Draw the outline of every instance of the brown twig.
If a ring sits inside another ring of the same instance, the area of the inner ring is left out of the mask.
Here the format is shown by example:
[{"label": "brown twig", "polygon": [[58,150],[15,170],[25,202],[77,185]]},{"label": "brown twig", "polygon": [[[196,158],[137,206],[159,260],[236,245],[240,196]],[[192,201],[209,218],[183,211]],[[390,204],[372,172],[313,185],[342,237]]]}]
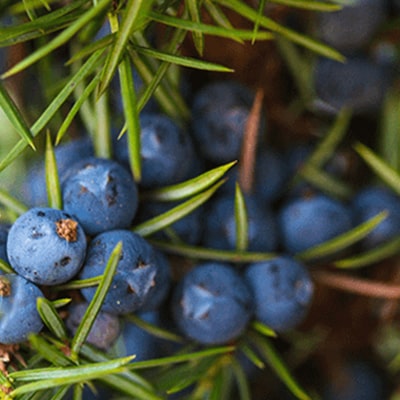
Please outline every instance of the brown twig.
[{"label": "brown twig", "polygon": [[[394,318],[398,308],[400,299],[387,299],[382,305],[382,306],[380,310],[380,315],[381,319],[388,322]],[[392,276],[391,280],[393,283],[400,284],[400,269],[397,268],[394,272],[393,276]]]},{"label": "brown twig", "polygon": [[259,129],[261,120],[264,92],[261,88],[257,90],[255,98],[246,123],[245,130],[241,152],[239,167],[239,180],[240,186],[244,193],[250,193],[252,189],[254,176],[255,160]]},{"label": "brown twig", "polygon": [[315,281],[321,284],[337,289],[360,295],[371,297],[389,299],[400,299],[400,285],[391,284],[364,279],[354,277],[336,273],[319,271],[312,274]]}]

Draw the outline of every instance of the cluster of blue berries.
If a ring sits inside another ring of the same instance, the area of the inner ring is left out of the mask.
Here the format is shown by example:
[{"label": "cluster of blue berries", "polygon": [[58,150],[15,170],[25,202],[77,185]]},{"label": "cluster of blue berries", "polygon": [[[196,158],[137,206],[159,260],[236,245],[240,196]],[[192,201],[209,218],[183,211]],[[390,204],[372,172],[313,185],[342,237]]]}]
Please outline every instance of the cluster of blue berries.
[{"label": "cluster of blue berries", "polygon": [[[256,133],[258,144],[254,157],[253,181],[250,189],[240,176],[248,121],[255,98],[254,92],[238,82],[226,80],[204,84],[189,100],[192,118],[188,127],[178,123],[162,113],[151,98],[140,116],[142,177],[139,183],[133,179],[126,135],[118,138],[116,132],[111,132],[112,158],[97,158],[91,138],[84,136],[55,147],[55,154],[62,198],[62,209],[49,208],[44,162],[33,164],[18,196],[30,207],[12,223],[0,226],[0,259],[12,272],[0,272],[0,346],[21,343],[46,329],[37,306],[41,299],[53,299],[63,292],[63,285],[75,280],[84,282],[82,289],[76,290],[66,313],[62,314],[71,337],[76,333],[98,288],[87,281],[102,276],[117,244],[122,243],[122,251],[113,279],[86,342],[114,357],[136,354],[136,362],[168,355],[177,348],[143,329],[138,321],[170,330],[202,346],[227,344],[239,341],[254,320],[258,321],[280,334],[299,327],[306,319],[314,298],[313,266],[301,262],[302,254],[345,233],[385,211],[388,215],[357,244],[359,250],[370,250],[400,236],[400,198],[386,187],[375,184],[360,185],[355,195],[345,201],[329,195],[305,180],[294,180],[316,147],[312,144],[275,147],[266,142],[267,118],[261,113]],[[375,115],[381,107],[395,71],[391,60],[371,52],[370,43],[386,19],[387,5],[381,0],[354,0],[340,11],[317,14],[317,33],[319,38],[343,53],[348,61],[342,64],[325,58],[316,59],[314,67],[315,108],[331,116],[348,106],[358,116]],[[141,194],[186,181],[212,168],[234,160],[240,160],[227,174],[228,179],[208,202],[171,225],[168,230],[157,232],[148,240],[134,232],[135,226],[172,208],[176,203],[142,199]],[[325,399],[386,398],[383,382],[367,363],[352,362],[326,386]],[[208,248],[211,254],[237,254],[241,252],[265,253],[262,261],[241,264],[217,261],[210,256],[206,261],[173,259],[157,248],[157,244],[172,238],[183,246]],[[235,194],[242,185],[247,223],[245,248],[238,248],[238,218],[235,212]],[[331,159],[324,165],[324,172],[340,180],[349,171],[339,160]],[[111,97],[116,113],[124,113],[120,99]],[[332,258],[320,258],[316,262],[329,263]],[[140,78],[135,75],[135,86],[141,85]]]},{"label": "cluster of blue berries", "polygon": [[[124,349],[127,353],[131,347],[126,341],[131,331],[145,338],[147,345],[142,349],[144,356],[156,348],[155,338],[128,322],[127,316],[134,313],[161,324],[160,310],[168,303],[175,330],[201,344],[223,344],[239,338],[246,330],[250,321],[256,319],[278,332],[285,332],[298,326],[305,318],[313,297],[313,283],[307,267],[295,258],[298,254],[348,231],[355,225],[366,221],[383,210],[388,210],[391,215],[364,239],[362,246],[367,249],[388,241],[399,234],[400,200],[388,190],[377,186],[369,186],[358,193],[352,202],[345,203],[324,194],[305,182],[288,185],[290,179],[301,167],[314,148],[308,145],[292,147],[286,151],[268,148],[262,142],[255,158],[254,191],[244,195],[248,221],[248,251],[275,252],[278,256],[239,267],[211,260],[194,265],[183,277],[174,282],[168,257],[131,230],[135,223],[159,214],[169,208],[163,203],[139,201],[139,192],[181,182],[218,163],[217,155],[222,152],[224,161],[240,158],[240,147],[254,96],[249,89],[235,82],[211,82],[199,91],[193,101],[192,137],[167,116],[153,110],[141,115],[143,179],[139,184],[135,183],[130,172],[125,139],[114,141],[114,160],[95,157],[91,140],[85,137],[56,147],[55,152],[62,191],[63,211],[47,207],[44,164],[36,165],[24,187],[25,198],[32,207],[10,226],[3,229],[3,260],[9,263],[17,275],[7,274],[2,276],[1,305],[7,318],[1,318],[0,343],[18,343],[42,329],[42,323],[36,308],[37,297],[44,297],[41,288],[65,284],[73,279],[87,279],[101,276],[115,246],[121,241],[123,250],[116,272],[88,341],[102,349]],[[240,163],[230,171],[229,180],[210,201],[173,225],[172,229],[183,242],[215,249],[234,250],[236,245],[236,223],[234,205],[234,184],[238,179]],[[80,290],[81,302],[70,307],[67,326],[74,333],[97,288],[90,286]],[[325,168],[333,174],[344,173],[333,161]],[[11,303],[27,302],[29,306],[9,308]],[[259,135],[261,136],[266,123],[262,118]]]}]

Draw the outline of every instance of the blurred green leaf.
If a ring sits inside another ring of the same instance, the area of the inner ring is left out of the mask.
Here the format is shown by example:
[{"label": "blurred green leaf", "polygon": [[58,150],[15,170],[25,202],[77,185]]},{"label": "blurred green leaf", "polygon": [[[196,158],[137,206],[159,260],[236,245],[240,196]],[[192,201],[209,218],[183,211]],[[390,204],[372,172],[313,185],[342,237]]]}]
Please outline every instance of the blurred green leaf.
[{"label": "blurred green leaf", "polygon": [[152,6],[153,0],[127,0],[126,7],[120,28],[116,34],[115,40],[110,50],[104,66],[98,95],[101,95],[109,84],[117,69],[118,65],[123,57],[130,35],[142,18],[146,15]]},{"label": "blurred green leaf", "polygon": [[285,385],[296,398],[300,400],[311,400],[311,399],[295,380],[288,368],[285,364],[281,357],[269,341],[265,337],[261,338],[259,337],[253,336],[254,342],[260,353],[263,357],[266,363],[268,363],[270,366]]},{"label": "blurred green leaf", "polygon": [[390,166],[380,157],[370,149],[366,146],[360,143],[356,143],[354,146],[356,150],[359,154],[375,173],[376,175],[390,187],[400,196],[400,176],[398,172]]},{"label": "blurred green leaf", "polygon": [[28,206],[27,206],[12,196],[11,195],[11,194],[6,191],[2,189],[0,189],[0,204],[1,204],[12,211],[20,215],[28,211]]},{"label": "blurred green leaf", "polygon": [[269,337],[277,337],[277,333],[271,328],[259,321],[255,320],[251,323],[251,327],[256,331],[262,335]]},{"label": "blurred green leaf", "polygon": [[81,95],[76,100],[74,104],[68,113],[65,117],[57,133],[55,144],[58,145],[69,128],[72,122],[76,115],[80,110],[83,104],[89,97],[94,91],[100,79],[100,75],[96,75],[89,83],[88,85],[85,85],[85,88]]},{"label": "blurred green leaf", "polygon": [[335,197],[341,199],[349,199],[353,195],[353,191],[351,187],[347,183],[336,178],[326,172],[320,168],[317,168],[312,165],[308,164],[303,166],[299,172],[299,176],[300,176],[304,179],[310,183],[315,187],[330,196]]},{"label": "blurred green leaf", "polygon": [[[232,29],[235,29],[224,11],[216,4],[211,0],[203,0],[203,5],[206,10],[215,23],[219,26],[224,28],[228,31]],[[236,37],[236,40],[241,41],[241,40]]]},{"label": "blurred green leaf", "polygon": [[233,360],[231,364],[231,367],[236,379],[237,389],[238,387],[239,393],[239,399],[242,400],[251,400],[251,393],[249,385],[249,380],[243,368],[240,364],[240,363],[235,360]]},{"label": "blurred green leaf", "polygon": [[265,6],[266,2],[266,0],[260,0],[258,6],[258,15],[255,21],[254,22],[253,34],[252,39],[252,44],[254,44],[256,39],[256,37],[259,31],[259,26],[260,24],[259,19],[264,13]]},{"label": "blurred green leaf", "polygon": [[282,36],[276,36],[275,41],[282,56],[290,72],[294,82],[305,106],[306,106],[315,98],[314,91],[314,87],[312,79],[313,73],[312,68],[312,64],[294,43],[288,39]]},{"label": "blurred green leaf", "polygon": [[[165,87],[164,82],[166,82],[165,77],[171,65],[169,62],[159,62],[150,56],[139,55],[133,50],[133,46],[130,46],[130,56],[138,71],[142,76],[142,68],[147,63],[139,63],[144,58],[148,64],[153,64],[152,73],[145,81],[147,85],[138,102],[138,107],[140,111],[153,94],[157,100],[162,110],[167,114],[178,120],[183,119],[188,119],[190,115],[187,107],[182,100],[182,97],[178,89],[173,90],[169,87]],[[179,29],[175,29],[165,49],[166,52],[177,54],[186,36],[187,31]],[[136,33],[135,37],[141,47],[145,47],[144,38]]]},{"label": "blurred green leaf", "polygon": [[159,327],[148,322],[143,319],[132,313],[125,316],[125,319],[132,322],[140,328],[154,336],[158,338],[179,343],[183,343],[183,338],[174,333]]},{"label": "blurred green leaf", "polygon": [[119,65],[119,71],[121,90],[125,119],[127,126],[127,136],[128,152],[130,164],[135,181],[140,182],[141,176],[141,129],[139,119],[139,114],[137,108],[136,94],[133,79],[133,73],[128,56],[125,56]]},{"label": "blurred green leaf", "polygon": [[372,249],[363,253],[354,255],[344,259],[339,260],[334,262],[334,266],[338,268],[348,269],[359,268],[367,266],[383,260],[394,255],[399,253],[400,247],[400,237],[397,237],[389,242]]},{"label": "blurred green leaf", "polygon": [[100,97],[95,100],[94,109],[95,115],[94,130],[92,133],[93,142],[95,154],[97,157],[109,159],[112,158],[113,149],[112,148],[111,128],[110,113],[109,104],[109,100],[111,93],[105,91]]},{"label": "blurred green leaf", "polygon": [[[52,343],[47,342],[42,336],[38,335],[31,335],[29,338],[30,345],[31,345],[33,350],[38,354],[42,356],[45,360],[49,361],[53,365],[62,367],[71,366],[72,362],[65,354]],[[27,372],[31,371],[27,368]]]},{"label": "blurred green leaf", "polygon": [[69,41],[73,36],[89,22],[103,12],[109,5],[109,0],[99,0],[96,5],[87,11],[57,36],[49,42],[28,55],[28,56],[19,62],[1,76],[2,80],[18,73],[27,68],[39,60]]},{"label": "blurred green leaf", "polygon": [[80,289],[88,287],[96,286],[97,285],[101,282],[103,275],[100,276],[84,279],[71,280],[64,284],[56,287],[57,290],[60,291],[75,289]]},{"label": "blurred green leaf", "polygon": [[230,68],[214,63],[181,55],[177,55],[169,53],[154,49],[135,46],[133,47],[138,53],[150,56],[165,62],[174,64],[189,68],[198,69],[206,71],[223,72],[233,72],[234,70]]},{"label": "blurred green leaf", "polygon": [[337,115],[334,122],[328,131],[324,136],[318,143],[311,155],[307,160],[306,164],[310,164],[319,167],[323,166],[334,155],[337,148],[347,133],[352,116],[352,111],[346,108],[342,108]]},{"label": "blurred green leaf", "polygon": [[336,253],[352,245],[366,236],[380,224],[388,215],[388,211],[382,211],[375,216],[344,233],[300,253],[296,254],[296,258],[307,261],[322,258]]},{"label": "blurred green leaf", "polygon": [[2,108],[4,112],[15,129],[22,138],[31,146],[33,150],[36,150],[32,134],[17,106],[0,81],[0,108]]},{"label": "blurred green leaf", "polygon": [[[69,97],[78,83],[87,76],[92,73],[99,63],[103,52],[99,50],[98,52],[94,53],[78,71],[68,82],[31,127],[31,131],[34,136],[38,135],[56,113],[62,105]],[[20,140],[0,163],[0,171],[1,171],[12,163],[25,149],[27,144],[25,140]]]},{"label": "blurred green leaf", "polygon": [[147,199],[159,201],[174,201],[183,199],[197,194],[208,188],[222,178],[230,168],[231,168],[238,162],[234,161],[205,172],[193,178],[181,183],[156,189],[143,193],[141,198],[145,200]]},{"label": "blurred green leaf", "polygon": [[388,90],[384,104],[379,138],[379,153],[388,165],[397,171],[400,171],[400,93],[398,89],[393,87]]},{"label": "blurred green leaf", "polygon": [[246,344],[241,344],[240,346],[240,350],[256,367],[260,369],[264,369],[265,368],[265,364],[250,346]]},{"label": "blurred green leaf", "polygon": [[65,399],[68,391],[69,391],[72,386],[73,385],[64,385],[60,387],[51,398],[50,400],[61,400]]},{"label": "blurred green leaf", "polygon": [[[198,381],[207,373],[207,370],[215,363],[216,357],[209,357],[207,358],[198,360],[192,363],[174,366],[171,368],[165,369],[156,380],[158,388],[166,392],[170,395],[178,392],[187,388]],[[190,367],[190,374],[188,374],[188,370]]]},{"label": "blurred green leaf", "polygon": [[[163,400],[163,397],[157,395],[152,385],[140,375],[131,371],[127,371],[122,375],[105,376],[99,379],[102,382],[119,392],[124,393],[131,398],[142,400]],[[108,356],[105,353],[90,346],[83,344],[81,351],[81,356],[83,356],[91,362],[102,362],[112,359]]]},{"label": "blurred green leaf", "polygon": [[254,32],[249,30],[232,28],[234,27],[228,28],[205,24],[200,22],[195,22],[153,12],[149,14],[153,20],[174,27],[191,31],[200,32],[204,34],[228,38],[239,42],[243,43],[243,40],[249,40],[253,38],[256,40],[269,40],[274,38],[273,34],[271,32],[261,31]]},{"label": "blurred green leaf", "polygon": [[[90,379],[89,376],[94,379],[96,375],[101,376],[105,373],[112,373],[112,371],[121,367],[127,364],[134,359],[134,356],[127,356],[129,357],[118,358],[118,359],[90,364],[86,364],[75,366],[66,367],[61,369],[56,367],[39,368],[35,369],[13,371],[8,375],[11,379],[17,382],[36,381],[43,381],[45,382],[53,380],[57,380],[64,377],[66,380],[65,384],[85,381]],[[46,386],[41,387],[45,388]]]},{"label": "blurred green leaf", "polygon": [[44,323],[47,327],[57,338],[62,339],[67,339],[67,334],[65,326],[63,322],[52,303],[52,302],[43,297],[39,297],[37,300],[37,308],[40,316]]},{"label": "blurred green leaf", "polygon": [[120,259],[122,252],[122,242],[119,242],[113,250],[107,262],[102,279],[97,289],[82,318],[71,343],[71,349],[72,357],[76,359],[80,349],[90,332],[90,330],[99,312],[105,297],[111,284]]},{"label": "blurred green leaf", "polygon": [[49,207],[62,210],[63,204],[61,191],[58,172],[57,164],[55,155],[49,131],[47,132],[46,139],[45,162],[45,173],[47,194]]},{"label": "blurred green leaf", "polygon": [[[226,368],[222,365],[218,365],[219,368],[213,368],[211,378],[206,378],[205,381],[206,391],[209,393],[207,397],[211,400],[231,400],[232,393],[231,392],[233,379],[232,368]],[[212,384],[209,384],[211,380]],[[201,385],[201,380],[199,385]]]},{"label": "blurred green leaf", "polygon": [[9,264],[4,260],[0,259],[0,271],[1,271],[5,273],[15,273],[15,272]]},{"label": "blurred green leaf", "polygon": [[[199,2],[195,0],[185,0],[185,5],[188,10],[188,13],[190,18],[193,22],[198,23],[200,22],[200,17]],[[192,36],[195,47],[197,51],[200,56],[203,56],[204,46],[204,37],[202,33],[203,32],[196,31],[192,31]]]},{"label": "blurred green leaf", "polygon": [[270,0],[271,3],[273,3],[286,6],[299,8],[308,10],[313,11],[318,11],[331,12],[340,10],[343,7],[338,4],[334,4],[323,2],[316,1],[312,0]]},{"label": "blurred green leaf", "polygon": [[35,392],[44,389],[95,379],[107,375],[120,373],[124,371],[127,365],[135,356],[131,356],[100,363],[90,364],[60,368],[51,368],[34,369],[12,372],[12,379],[18,382],[29,381],[35,381],[20,386],[14,389],[10,394],[11,397],[15,397],[25,393]]},{"label": "blurred green leaf", "polygon": [[190,362],[207,357],[211,357],[222,354],[229,353],[235,350],[235,346],[220,346],[216,347],[209,348],[195,352],[191,352],[183,354],[174,355],[152,360],[137,361],[129,365],[129,369],[132,370],[144,369],[156,367],[178,363],[191,361]]},{"label": "blurred green leaf", "polygon": [[27,41],[61,29],[66,26],[74,20],[83,12],[79,10],[88,0],[76,0],[68,4],[67,4],[51,12],[38,17],[34,20],[21,24],[17,24],[5,27],[0,27],[0,47],[10,46],[18,43]]},{"label": "blurred green leaf", "polygon": [[245,199],[238,183],[236,183],[235,192],[235,196],[234,207],[235,215],[236,237],[236,249],[239,251],[244,251],[247,249],[249,240],[248,235],[248,220],[247,209]]},{"label": "blurred green leaf", "polygon": [[71,303],[72,299],[70,298],[59,298],[57,299],[52,301],[52,304],[55,309],[60,308],[65,306]]},{"label": "blurred green leaf", "polygon": [[345,57],[335,50],[326,45],[300,33],[292,30],[284,26],[265,16],[260,16],[258,12],[253,9],[239,0],[215,0],[220,4],[232,10],[253,22],[258,21],[261,26],[285,37],[297,44],[302,46],[320,55],[339,61],[344,61]]}]

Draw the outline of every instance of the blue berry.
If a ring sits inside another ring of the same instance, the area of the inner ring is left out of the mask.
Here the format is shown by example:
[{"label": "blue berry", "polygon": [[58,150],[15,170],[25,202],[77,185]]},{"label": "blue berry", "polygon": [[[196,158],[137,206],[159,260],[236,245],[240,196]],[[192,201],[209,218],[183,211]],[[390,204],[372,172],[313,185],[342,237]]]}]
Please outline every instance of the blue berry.
[{"label": "blue berry", "polygon": [[[132,355],[136,355],[134,361],[142,361],[157,358],[160,354],[159,339],[147,331],[141,328],[127,318],[125,318],[123,324],[121,333],[113,349],[117,357],[122,357]],[[138,317],[153,325],[159,325],[159,314],[156,310],[151,312],[144,312],[138,313]]]},{"label": "blue berry", "polygon": [[228,342],[240,336],[244,331],[252,315],[253,306],[251,293],[241,276],[227,264],[212,262],[198,265],[188,272],[178,284],[173,294],[172,309],[175,322],[181,331],[187,336],[203,344],[220,344]]},{"label": "blue berry", "polygon": [[254,194],[262,201],[268,204],[277,199],[281,196],[288,180],[288,169],[286,163],[286,161],[281,153],[278,150],[264,149],[258,152],[256,160],[255,171]]},{"label": "blue berry", "polygon": [[359,114],[376,113],[380,108],[384,99],[385,94],[390,84],[390,75],[385,67],[371,61],[365,57],[359,57],[353,56],[347,58],[346,63],[340,63],[330,59],[320,58],[317,62],[314,70],[315,88],[318,101],[316,107],[329,114],[336,114],[341,108],[346,107],[351,108],[355,114]]},{"label": "blue berry", "polygon": [[5,344],[13,344],[22,342],[27,340],[29,334],[34,333],[38,333],[42,330],[43,325],[36,306],[37,299],[44,296],[40,289],[34,284],[25,279],[21,276],[14,274],[5,274],[0,277],[0,343]]},{"label": "blue berry", "polygon": [[[87,342],[100,349],[107,350],[113,345],[120,333],[120,325],[118,317],[114,315],[101,311],[100,311],[97,316],[86,339]],[[74,335],[88,307],[88,303],[75,303],[70,306],[68,316],[66,320],[66,326],[72,335]]]},{"label": "blue berry", "polygon": [[[81,161],[81,160],[94,155],[94,149],[92,141],[89,137],[83,137],[59,145],[54,148],[55,155],[59,177],[61,183],[65,180],[68,170],[76,163]],[[22,190],[24,195],[25,200],[31,207],[40,206],[45,206],[48,204],[47,195],[44,160],[35,164],[30,168]]]},{"label": "blue berry", "polygon": [[306,315],[313,296],[313,284],[309,275],[305,267],[300,263],[290,257],[282,256],[269,260],[252,264],[247,267],[245,274],[245,279],[253,294],[255,307],[255,317],[261,322],[275,330],[281,332],[287,331],[295,327],[302,322]]},{"label": "blue berry", "polygon": [[[204,211],[207,216],[204,222],[203,242],[205,246],[218,249],[223,249],[227,250],[234,249],[236,245],[236,226],[234,206],[234,198],[231,194],[226,196],[217,197],[210,202],[209,208]],[[271,210],[266,206],[261,206],[254,197],[249,196],[245,198],[248,218],[248,249],[252,251],[258,251],[267,252],[276,250],[278,243],[278,229],[275,218]]]},{"label": "blue berry", "polygon": [[[287,163],[283,156],[279,151],[270,149],[264,149],[264,148],[257,152],[253,186],[252,188],[254,196],[258,198],[262,202],[269,204],[276,200],[282,195],[287,183],[289,177]],[[236,181],[238,183],[238,164],[228,171],[228,181],[220,188],[225,192],[234,193]]]},{"label": "blue berry", "polygon": [[339,201],[324,195],[314,195],[309,197],[303,197],[294,199],[283,205],[279,214],[279,225],[281,232],[281,238],[284,249],[291,254],[296,254],[333,238],[351,229],[353,225],[352,220],[352,214],[350,208]]},{"label": "blue berry", "polygon": [[234,160],[239,158],[245,127],[254,98],[254,95],[250,89],[236,82],[230,81],[218,81],[210,83],[201,89],[195,96],[192,108],[192,127],[195,140],[204,158],[211,162],[220,164]]},{"label": "blue berry", "polygon": [[353,0],[348,4],[344,4],[341,10],[334,12],[326,12],[318,13],[318,21],[319,35],[321,39],[331,46],[342,52],[349,53],[354,53],[368,45],[379,28],[385,20],[386,16],[386,7],[385,0]]},{"label": "blue berry", "polygon": [[[140,119],[141,131],[141,146],[142,174],[140,185],[146,188],[158,187],[173,184],[184,180],[190,172],[196,158],[194,148],[190,136],[179,127],[172,119],[162,114],[150,113],[152,114],[143,114]],[[126,134],[115,143],[115,158],[124,165],[129,166]]]},{"label": "blue berry", "polygon": [[[114,230],[101,233],[93,238],[89,246],[85,263],[80,274],[80,278],[84,279],[102,275],[107,262],[112,251],[118,242],[122,241],[122,255],[112,282],[103,304],[102,310],[114,314],[126,314],[148,306],[157,307],[164,299],[170,284],[169,264],[160,258],[149,243],[137,234],[127,230]],[[81,290],[83,295],[88,302],[93,298],[96,288],[90,287]]]},{"label": "blue berry", "polygon": [[371,249],[392,239],[400,235],[400,197],[388,189],[382,186],[375,186],[371,185],[364,188],[357,194],[353,200],[352,205],[355,221],[358,224],[365,222],[379,213],[385,210],[389,213],[386,219],[384,220],[362,240],[361,245],[366,249]]},{"label": "blue berry", "polygon": [[75,165],[62,187],[64,209],[76,217],[88,235],[94,235],[108,230],[129,228],[136,213],[138,202],[138,193],[136,185],[128,171],[115,161],[93,157],[82,161],[79,165]]},{"label": "blue berry", "polygon": [[75,218],[60,210],[49,208],[32,208],[20,216],[12,225],[8,234],[7,243],[7,253],[11,265],[18,274],[35,283],[46,285],[54,285],[66,282],[75,276],[82,266],[86,251],[86,237],[82,228]]},{"label": "blue berry", "polygon": [[345,363],[342,368],[338,370],[334,376],[334,379],[326,385],[323,398],[327,400],[380,400],[389,398],[387,384],[384,379],[375,366],[367,362],[358,360]]}]

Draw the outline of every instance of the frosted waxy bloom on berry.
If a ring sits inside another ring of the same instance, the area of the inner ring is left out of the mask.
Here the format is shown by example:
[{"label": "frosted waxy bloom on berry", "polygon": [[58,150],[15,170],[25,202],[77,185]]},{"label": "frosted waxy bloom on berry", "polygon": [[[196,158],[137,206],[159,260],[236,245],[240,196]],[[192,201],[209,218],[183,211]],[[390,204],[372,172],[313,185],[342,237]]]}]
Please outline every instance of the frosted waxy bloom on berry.
[{"label": "frosted waxy bloom on berry", "polygon": [[251,292],[242,278],[233,268],[226,264],[211,262],[198,265],[188,272],[179,283],[173,295],[172,309],[175,322],[181,331],[187,336],[203,344],[223,344],[240,336],[244,331],[252,315],[253,307]]},{"label": "frosted waxy bloom on berry", "polygon": [[309,275],[305,267],[295,260],[288,257],[278,257],[273,259],[249,265],[245,272],[245,279],[254,297],[255,313],[255,317],[263,323],[275,330],[282,332],[292,329],[303,321],[313,297],[313,284]]},{"label": "frosted waxy bloom on berry", "polygon": [[130,173],[116,161],[92,157],[74,165],[68,174],[62,187],[64,209],[77,218],[88,235],[95,235],[108,230],[129,228],[135,215],[138,203],[138,194],[136,185]]},{"label": "frosted waxy bloom on berry", "polygon": [[[88,252],[85,263],[80,274],[81,279],[91,278],[102,275],[112,251],[118,243],[122,241],[122,254],[110,287],[103,304],[102,310],[114,314],[124,314],[145,308],[157,308],[166,296],[170,283],[169,263],[162,259],[148,242],[140,236],[128,230],[115,230],[102,233],[93,238],[88,248]],[[89,287],[81,290],[83,295],[88,302],[92,299],[97,287]]]},{"label": "frosted waxy bloom on berry", "polygon": [[77,220],[67,213],[60,210],[49,208],[32,208],[18,218],[11,227],[7,239],[7,253],[11,265],[18,274],[35,283],[45,285],[54,285],[66,282],[75,276],[81,268],[86,252],[86,238],[85,233]]}]

